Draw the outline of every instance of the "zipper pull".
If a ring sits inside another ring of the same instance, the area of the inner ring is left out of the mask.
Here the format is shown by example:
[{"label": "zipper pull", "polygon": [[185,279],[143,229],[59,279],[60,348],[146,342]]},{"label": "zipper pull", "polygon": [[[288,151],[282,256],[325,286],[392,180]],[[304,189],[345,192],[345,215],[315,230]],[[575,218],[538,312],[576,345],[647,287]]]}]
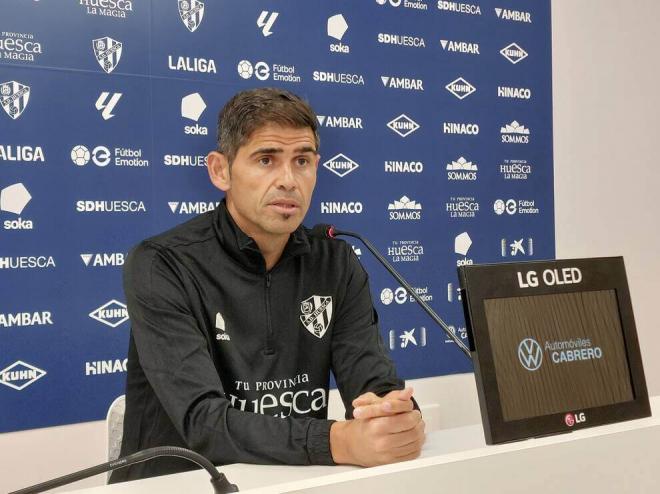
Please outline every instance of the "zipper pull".
[{"label": "zipper pull", "polygon": [[270,288],[271,282],[271,274],[269,273],[267,273],[266,278],[266,287],[269,288]]}]

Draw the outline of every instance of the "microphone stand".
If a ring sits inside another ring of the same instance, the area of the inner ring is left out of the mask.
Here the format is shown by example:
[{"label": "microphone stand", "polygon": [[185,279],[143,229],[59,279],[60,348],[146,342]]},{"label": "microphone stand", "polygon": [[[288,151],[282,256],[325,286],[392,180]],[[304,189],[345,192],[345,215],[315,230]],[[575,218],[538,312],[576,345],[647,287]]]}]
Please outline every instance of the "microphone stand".
[{"label": "microphone stand", "polygon": [[197,453],[184,448],[167,446],[148,449],[108,462],[38,484],[9,493],[10,494],[34,494],[72,483],[92,476],[163,456],[171,456],[186,459],[205,469],[211,476],[211,482],[215,494],[221,494],[239,492],[238,487],[228,481],[224,474],[220,473],[208,459]]},{"label": "microphone stand", "polygon": [[416,292],[412,286],[403,278],[368,240],[357,233],[340,230],[336,230],[332,225],[327,231],[327,235],[332,238],[339,236],[347,236],[355,238],[361,241],[367,248],[384,266],[388,271],[407,291],[422,308],[444,331],[457,345],[462,352],[471,360],[471,354],[469,349],[463,342],[438,315]]}]

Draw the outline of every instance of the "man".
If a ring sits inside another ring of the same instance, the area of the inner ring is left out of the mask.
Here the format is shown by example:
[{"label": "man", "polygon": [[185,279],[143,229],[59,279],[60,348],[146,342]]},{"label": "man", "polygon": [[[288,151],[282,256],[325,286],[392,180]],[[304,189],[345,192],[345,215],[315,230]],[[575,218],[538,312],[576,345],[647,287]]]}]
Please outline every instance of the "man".
[{"label": "man", "polygon": [[[367,276],[347,243],[313,236],[301,224],[312,198],[319,159],[316,117],[308,104],[289,92],[276,89],[259,89],[238,93],[223,107],[218,124],[219,149],[208,154],[208,170],[212,183],[226,195],[218,208],[140,244],[131,252],[125,267],[124,284],[132,326],[129,348],[126,409],[121,456],[158,445],[187,446],[217,463],[352,464],[370,466],[418,457],[424,438],[424,423],[412,399],[412,389],[404,389],[390,359],[385,355],[370,296]],[[161,458],[115,471],[112,482],[187,470],[192,466],[179,459]],[[327,398],[330,371],[334,374],[349,420],[327,421]]]}]

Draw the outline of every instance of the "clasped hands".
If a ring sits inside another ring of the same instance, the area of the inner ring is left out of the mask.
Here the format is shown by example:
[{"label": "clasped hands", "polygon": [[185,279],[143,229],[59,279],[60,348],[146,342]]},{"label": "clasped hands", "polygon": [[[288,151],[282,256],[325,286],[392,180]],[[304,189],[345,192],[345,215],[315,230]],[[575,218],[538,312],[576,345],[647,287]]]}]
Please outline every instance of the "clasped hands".
[{"label": "clasped hands", "polygon": [[382,397],[369,392],[359,396],[352,402],[354,419],[332,423],[330,434],[330,444],[333,460],[338,464],[351,464],[363,466],[373,466],[414,459],[418,457],[425,439],[425,424],[419,411],[414,409],[412,400],[413,388],[406,388],[402,390],[393,391]]}]

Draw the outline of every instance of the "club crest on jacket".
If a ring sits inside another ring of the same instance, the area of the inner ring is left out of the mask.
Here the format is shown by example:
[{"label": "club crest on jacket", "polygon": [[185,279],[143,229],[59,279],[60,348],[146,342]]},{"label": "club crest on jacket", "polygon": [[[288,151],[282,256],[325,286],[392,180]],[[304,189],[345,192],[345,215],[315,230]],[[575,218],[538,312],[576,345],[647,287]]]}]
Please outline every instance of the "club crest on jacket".
[{"label": "club crest on jacket", "polygon": [[300,306],[301,314],[300,319],[305,328],[312,334],[318,338],[322,338],[328,329],[332,316],[332,296],[327,296],[314,295],[301,302]]}]

